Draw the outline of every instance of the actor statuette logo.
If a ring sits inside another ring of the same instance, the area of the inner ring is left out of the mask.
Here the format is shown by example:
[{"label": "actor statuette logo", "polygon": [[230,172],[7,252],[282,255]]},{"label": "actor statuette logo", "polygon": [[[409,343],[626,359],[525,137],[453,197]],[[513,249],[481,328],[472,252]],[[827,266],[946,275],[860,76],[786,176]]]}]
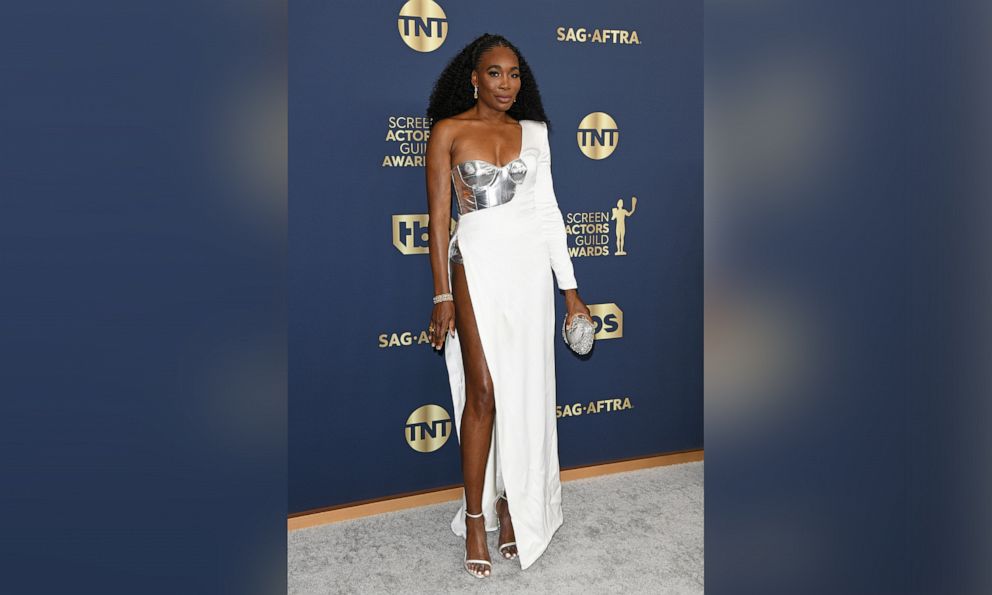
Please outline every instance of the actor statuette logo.
[{"label": "actor statuette logo", "polygon": [[397,22],[400,36],[410,48],[419,52],[430,52],[439,48],[445,41],[448,31],[448,25],[446,16],[442,8],[435,2],[431,0],[410,0],[404,4],[400,10]]},{"label": "actor statuette logo", "polygon": [[608,29],[593,29],[566,27],[561,26],[556,29],[556,40],[560,42],[591,43],[631,45],[640,45],[640,41],[636,30]]},{"label": "actor statuette logo", "polygon": [[614,151],[619,141],[619,129],[617,124],[611,116],[604,112],[593,112],[584,117],[579,124],[577,132],[577,143],[583,154],[591,159],[600,160],[609,157]]},{"label": "actor statuette logo", "polygon": [[596,333],[595,340],[617,339],[623,337],[623,311],[614,303],[606,303],[602,304],[587,304],[593,319]]},{"label": "actor statuette logo", "polygon": [[638,199],[633,195],[628,202],[621,197],[617,199],[614,207],[604,211],[570,212],[564,213],[565,228],[568,242],[568,252],[571,257],[606,256],[613,254],[617,256],[627,256],[626,245],[627,220],[635,214]]},{"label": "actor statuette logo", "polygon": [[[394,247],[404,255],[417,254],[429,254],[429,214],[406,214],[392,215],[392,242]],[[449,235],[454,229],[457,222],[453,217],[449,226]]]},{"label": "actor statuette logo", "polygon": [[405,437],[410,447],[419,452],[432,452],[441,448],[446,442],[452,431],[452,421],[447,411],[441,406],[431,404],[420,407],[411,413],[406,422],[404,430]]}]

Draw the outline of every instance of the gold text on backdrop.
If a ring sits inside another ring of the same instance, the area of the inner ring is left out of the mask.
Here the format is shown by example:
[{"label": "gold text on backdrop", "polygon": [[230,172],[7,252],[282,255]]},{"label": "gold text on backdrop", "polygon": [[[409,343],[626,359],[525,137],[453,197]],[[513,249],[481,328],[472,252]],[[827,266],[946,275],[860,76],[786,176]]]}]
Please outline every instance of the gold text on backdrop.
[{"label": "gold text on backdrop", "polygon": [[556,406],[556,418],[576,416],[586,414],[594,414],[607,412],[614,412],[631,409],[633,406],[629,397],[620,397],[622,398],[604,399],[590,402],[586,404],[579,402]]},{"label": "gold text on backdrop", "polygon": [[381,163],[382,167],[423,167],[425,163],[426,146],[430,136],[431,118],[403,115],[389,115],[388,120],[385,141],[391,143]]},{"label": "gold text on backdrop", "polygon": [[378,348],[402,347],[415,345],[429,344],[430,340],[426,329],[419,331],[402,331],[382,333],[378,335]]},{"label": "gold text on backdrop", "polygon": [[565,27],[556,28],[556,40],[560,42],[593,43],[631,45],[640,45],[639,37],[636,30],[608,29],[594,29]]}]

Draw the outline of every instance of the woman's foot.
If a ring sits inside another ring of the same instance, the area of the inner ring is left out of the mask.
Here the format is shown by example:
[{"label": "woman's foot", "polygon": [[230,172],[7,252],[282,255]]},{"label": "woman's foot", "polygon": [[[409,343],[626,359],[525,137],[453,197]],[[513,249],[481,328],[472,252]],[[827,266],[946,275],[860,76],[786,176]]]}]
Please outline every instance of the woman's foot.
[{"label": "woman's foot", "polygon": [[465,567],[470,573],[479,578],[489,577],[491,571],[491,565],[486,537],[485,520],[482,514],[470,515],[466,510],[466,544]]},{"label": "woman's foot", "polygon": [[519,555],[515,541],[515,536],[508,504],[504,494],[496,499],[496,509],[499,520],[500,529],[499,542],[499,549],[504,558],[509,559],[514,559]]}]

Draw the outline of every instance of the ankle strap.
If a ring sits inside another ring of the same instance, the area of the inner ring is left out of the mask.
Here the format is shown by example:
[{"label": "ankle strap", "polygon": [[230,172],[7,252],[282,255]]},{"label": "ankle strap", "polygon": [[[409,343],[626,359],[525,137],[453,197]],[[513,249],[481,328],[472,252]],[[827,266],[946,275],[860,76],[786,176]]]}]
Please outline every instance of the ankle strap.
[{"label": "ankle strap", "polygon": [[482,512],[475,514],[468,513],[467,508],[465,513],[467,517],[472,518],[477,518],[482,517],[484,513]]}]

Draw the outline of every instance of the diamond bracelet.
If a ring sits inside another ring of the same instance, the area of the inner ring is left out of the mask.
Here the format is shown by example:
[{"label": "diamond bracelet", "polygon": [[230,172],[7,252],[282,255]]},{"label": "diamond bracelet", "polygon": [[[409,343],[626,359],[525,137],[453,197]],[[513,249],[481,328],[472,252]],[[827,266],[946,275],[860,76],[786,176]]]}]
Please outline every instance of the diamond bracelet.
[{"label": "diamond bracelet", "polygon": [[450,293],[443,293],[437,295],[433,297],[433,302],[435,305],[441,302],[448,301],[453,301],[453,295]]}]

